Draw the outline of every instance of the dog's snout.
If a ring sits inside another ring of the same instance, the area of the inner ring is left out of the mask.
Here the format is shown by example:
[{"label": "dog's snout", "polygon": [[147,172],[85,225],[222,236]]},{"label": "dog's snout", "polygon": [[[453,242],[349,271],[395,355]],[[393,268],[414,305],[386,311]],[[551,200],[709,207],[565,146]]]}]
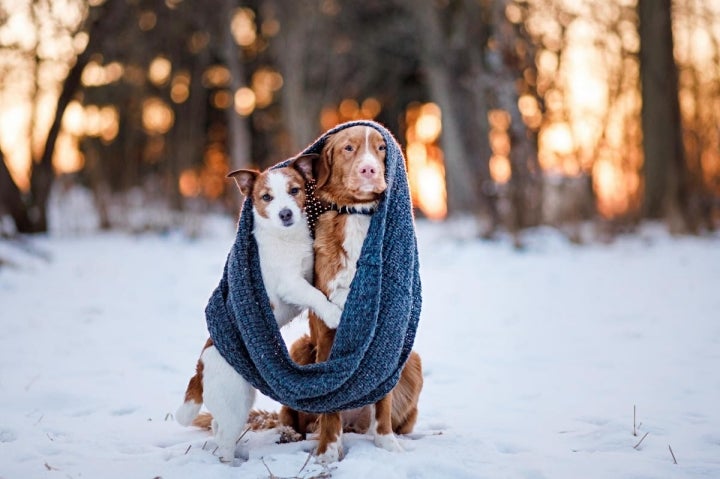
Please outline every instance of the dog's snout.
[{"label": "dog's snout", "polygon": [[376,175],[378,170],[375,164],[369,163],[362,163],[358,168],[358,173],[363,177],[368,179],[372,178]]},{"label": "dog's snout", "polygon": [[293,217],[293,213],[290,209],[286,208],[284,208],[279,212],[279,216],[282,222],[285,226],[288,226],[292,224]]}]

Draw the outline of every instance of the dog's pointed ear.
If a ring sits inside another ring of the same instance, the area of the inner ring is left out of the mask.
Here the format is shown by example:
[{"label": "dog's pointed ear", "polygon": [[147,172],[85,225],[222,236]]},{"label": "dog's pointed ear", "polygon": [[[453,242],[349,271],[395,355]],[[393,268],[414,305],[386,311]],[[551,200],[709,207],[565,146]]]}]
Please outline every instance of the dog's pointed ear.
[{"label": "dog's pointed ear", "polygon": [[290,162],[290,165],[301,173],[305,180],[310,180],[315,177],[314,172],[314,165],[321,156],[315,153],[311,153],[298,156]]},{"label": "dog's pointed ear", "polygon": [[240,169],[228,173],[227,178],[233,178],[242,194],[247,197],[251,195],[254,184],[259,172],[255,170]]}]

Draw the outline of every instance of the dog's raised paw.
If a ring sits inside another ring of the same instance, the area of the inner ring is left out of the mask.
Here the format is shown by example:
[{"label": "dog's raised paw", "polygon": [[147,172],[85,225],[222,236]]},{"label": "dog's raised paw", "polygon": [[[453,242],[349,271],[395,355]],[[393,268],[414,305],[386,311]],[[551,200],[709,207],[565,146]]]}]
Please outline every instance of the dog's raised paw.
[{"label": "dog's raised paw", "polygon": [[336,329],[339,325],[342,313],[342,309],[336,305],[332,303],[328,303],[328,306],[322,315],[322,319],[328,328],[332,329]]}]

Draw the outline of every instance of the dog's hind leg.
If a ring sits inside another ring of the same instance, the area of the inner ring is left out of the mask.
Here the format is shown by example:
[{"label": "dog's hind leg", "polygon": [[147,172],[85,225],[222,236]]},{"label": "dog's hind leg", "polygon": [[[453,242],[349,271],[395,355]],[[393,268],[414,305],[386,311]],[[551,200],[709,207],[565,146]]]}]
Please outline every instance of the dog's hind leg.
[{"label": "dog's hind leg", "polygon": [[207,349],[202,356],[205,366],[203,386],[204,386],[204,400],[207,407],[213,414],[213,431],[215,435],[215,441],[218,447],[217,454],[222,462],[233,462],[237,442],[246,426],[250,409],[254,402],[256,390],[225,361],[216,349],[212,347]]}]

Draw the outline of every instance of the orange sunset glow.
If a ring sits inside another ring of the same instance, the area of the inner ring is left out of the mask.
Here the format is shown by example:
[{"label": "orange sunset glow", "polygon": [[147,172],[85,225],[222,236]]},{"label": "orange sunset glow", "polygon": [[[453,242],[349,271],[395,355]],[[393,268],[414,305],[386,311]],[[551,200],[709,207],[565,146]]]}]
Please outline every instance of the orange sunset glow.
[{"label": "orange sunset glow", "polygon": [[[638,208],[643,194],[643,161],[637,25],[630,21],[612,22],[615,8],[586,0],[561,2],[569,18],[556,19],[542,9],[540,0],[506,5],[505,16],[512,25],[524,21],[523,5],[534,5],[536,13],[525,25],[531,34],[540,39],[533,65],[518,76],[515,117],[494,103],[481,112],[491,151],[488,158],[474,160],[488,163],[491,180],[497,185],[511,183],[512,121],[522,121],[537,141],[537,160],[543,172],[565,178],[587,178],[593,190],[597,210],[603,218],[619,217]],[[182,110],[191,104],[198,87],[207,95],[206,106],[220,117],[230,113],[255,128],[267,126],[273,141],[289,136],[282,124],[282,90],[293,83],[278,63],[257,60],[271,38],[281,34],[283,27],[275,16],[244,7],[230,10],[228,41],[258,63],[247,71],[242,81],[233,81],[233,69],[214,58],[196,71],[186,65],[178,66],[170,53],[152,52],[141,64],[97,53],[90,58],[81,75],[81,87],[95,92],[108,85],[150,85],[137,99],[138,127],[145,141],[139,149],[155,163],[175,143]],[[5,70],[0,98],[0,146],[13,179],[21,190],[29,190],[31,164],[41,156],[63,82],[75,58],[88,45],[88,33],[77,32],[87,12],[88,2],[50,2],[52,9],[37,14],[57,23],[58,31],[45,38],[24,4],[0,0],[10,16],[0,28],[0,45],[12,45],[43,56],[42,68],[33,64],[33,57],[21,58],[8,47],[2,51]],[[366,87],[332,97],[336,103],[324,105],[318,118],[307,118],[325,130],[345,121],[392,115],[403,130],[396,132],[405,148],[413,204],[429,219],[442,220],[448,216],[445,153],[441,147],[443,117],[452,118],[430,99],[411,101],[430,93],[418,94],[390,113],[383,92]],[[708,65],[694,78],[680,68],[680,106],[686,132],[686,146],[699,183],[714,191],[720,190],[716,179],[720,174],[720,130],[710,128],[720,110],[720,98],[699,102],[702,92],[717,91],[720,68],[717,64],[718,26],[699,29],[690,19],[694,3],[679,2],[675,34],[678,65]],[[92,138],[102,148],[125,139],[125,105],[85,93],[81,92],[66,108],[52,161],[57,174],[76,173],[93,164],[82,139]],[[223,195],[222,175],[229,163],[228,132],[211,124],[194,163],[182,163],[171,182],[184,197],[203,196],[214,199]],[[136,28],[145,33],[155,30],[162,17],[147,9],[138,15]],[[207,32],[199,31],[188,36],[186,48],[195,55],[212,43]],[[702,130],[706,143],[699,147],[696,132]],[[720,18],[720,7],[709,5],[707,10]],[[623,0],[622,5],[634,7],[635,0]],[[613,29],[613,39],[606,38],[610,24]],[[180,2],[167,0],[170,10]]]}]

